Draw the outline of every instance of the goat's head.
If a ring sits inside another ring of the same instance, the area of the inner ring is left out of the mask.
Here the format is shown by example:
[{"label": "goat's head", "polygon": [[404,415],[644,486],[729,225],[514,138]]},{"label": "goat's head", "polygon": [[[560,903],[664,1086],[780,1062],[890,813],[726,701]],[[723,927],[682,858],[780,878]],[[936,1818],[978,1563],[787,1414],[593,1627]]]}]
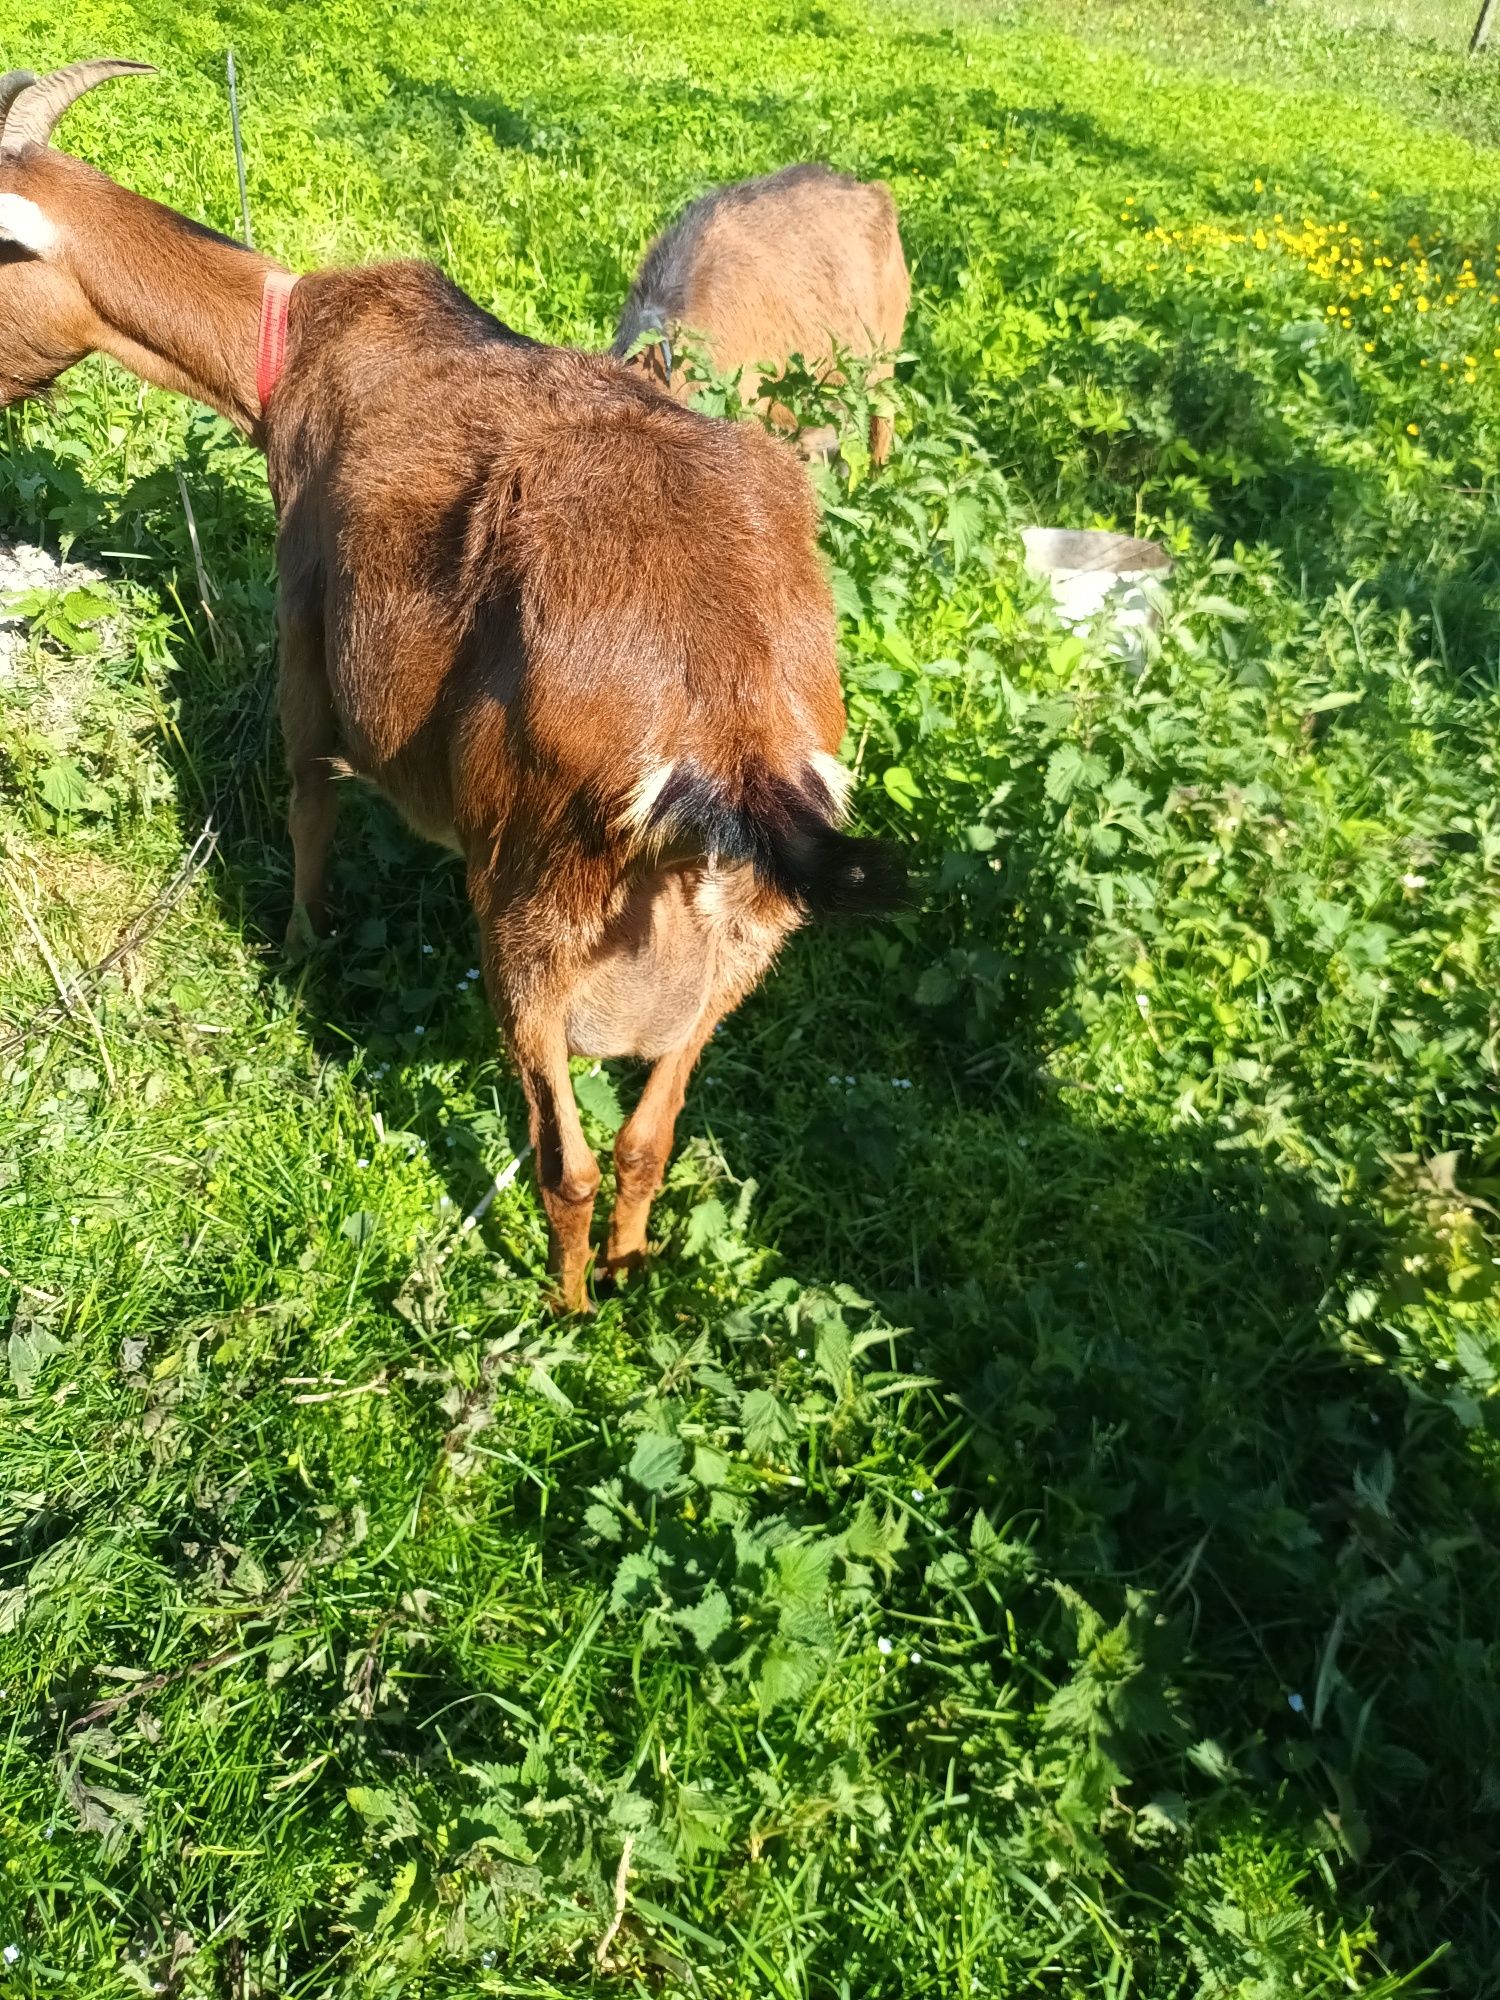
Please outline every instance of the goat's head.
[{"label": "goat's head", "polygon": [[150,66],[116,59],[79,62],[40,78],[22,70],[0,76],[0,407],[44,389],[97,345],[97,318],[69,257],[69,238],[85,168],[48,147],[53,128],[70,104],[95,85],[117,75],[150,73]]}]

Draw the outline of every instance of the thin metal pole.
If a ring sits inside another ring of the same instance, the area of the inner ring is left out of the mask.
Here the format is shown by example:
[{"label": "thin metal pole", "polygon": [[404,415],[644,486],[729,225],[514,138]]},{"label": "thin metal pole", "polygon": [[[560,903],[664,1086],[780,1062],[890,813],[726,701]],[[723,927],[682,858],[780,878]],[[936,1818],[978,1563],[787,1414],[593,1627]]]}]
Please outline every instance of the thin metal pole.
[{"label": "thin metal pole", "polygon": [[1470,40],[1468,52],[1471,56],[1477,53],[1485,44],[1488,38],[1497,0],[1482,0],[1481,9]]},{"label": "thin metal pole", "polygon": [[239,116],[234,52],[231,46],[227,51],[227,70],[233,138],[243,223],[243,239],[247,248],[254,248],[248,201],[245,168]]}]

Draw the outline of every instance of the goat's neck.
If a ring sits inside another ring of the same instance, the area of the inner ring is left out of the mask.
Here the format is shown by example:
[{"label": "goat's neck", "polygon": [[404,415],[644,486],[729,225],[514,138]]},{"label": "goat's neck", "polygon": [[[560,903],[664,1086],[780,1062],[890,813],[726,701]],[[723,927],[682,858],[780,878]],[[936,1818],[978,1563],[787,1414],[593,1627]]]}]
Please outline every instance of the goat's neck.
[{"label": "goat's neck", "polygon": [[96,323],[96,346],[141,378],[209,405],[248,433],[257,430],[261,413],[256,387],[257,347],[263,284],[272,261],[193,224],[170,210],[90,173],[87,202],[75,204],[64,244],[71,275],[87,298]]}]

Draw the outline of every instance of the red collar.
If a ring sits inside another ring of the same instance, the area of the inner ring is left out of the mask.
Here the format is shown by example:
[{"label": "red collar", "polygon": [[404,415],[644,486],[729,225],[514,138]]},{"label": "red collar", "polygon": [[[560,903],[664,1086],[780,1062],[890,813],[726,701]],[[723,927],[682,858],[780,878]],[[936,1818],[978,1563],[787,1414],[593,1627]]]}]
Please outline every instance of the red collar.
[{"label": "red collar", "polygon": [[299,279],[293,274],[277,268],[266,272],[263,288],[257,346],[256,388],[262,417],[266,414],[268,403],[281,375],[285,360],[290,296]]}]

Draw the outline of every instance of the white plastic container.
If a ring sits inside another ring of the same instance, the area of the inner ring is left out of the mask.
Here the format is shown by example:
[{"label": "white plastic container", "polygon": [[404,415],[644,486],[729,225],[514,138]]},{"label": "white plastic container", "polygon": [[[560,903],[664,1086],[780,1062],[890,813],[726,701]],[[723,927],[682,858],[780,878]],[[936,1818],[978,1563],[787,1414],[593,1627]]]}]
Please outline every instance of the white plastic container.
[{"label": "white plastic container", "polygon": [[1048,581],[1059,620],[1071,628],[1086,626],[1103,617],[1111,649],[1126,659],[1140,659],[1147,634],[1159,630],[1167,601],[1165,582],[1172,572],[1171,559],[1159,542],[1103,531],[1033,527],[1021,530],[1027,569]]}]

